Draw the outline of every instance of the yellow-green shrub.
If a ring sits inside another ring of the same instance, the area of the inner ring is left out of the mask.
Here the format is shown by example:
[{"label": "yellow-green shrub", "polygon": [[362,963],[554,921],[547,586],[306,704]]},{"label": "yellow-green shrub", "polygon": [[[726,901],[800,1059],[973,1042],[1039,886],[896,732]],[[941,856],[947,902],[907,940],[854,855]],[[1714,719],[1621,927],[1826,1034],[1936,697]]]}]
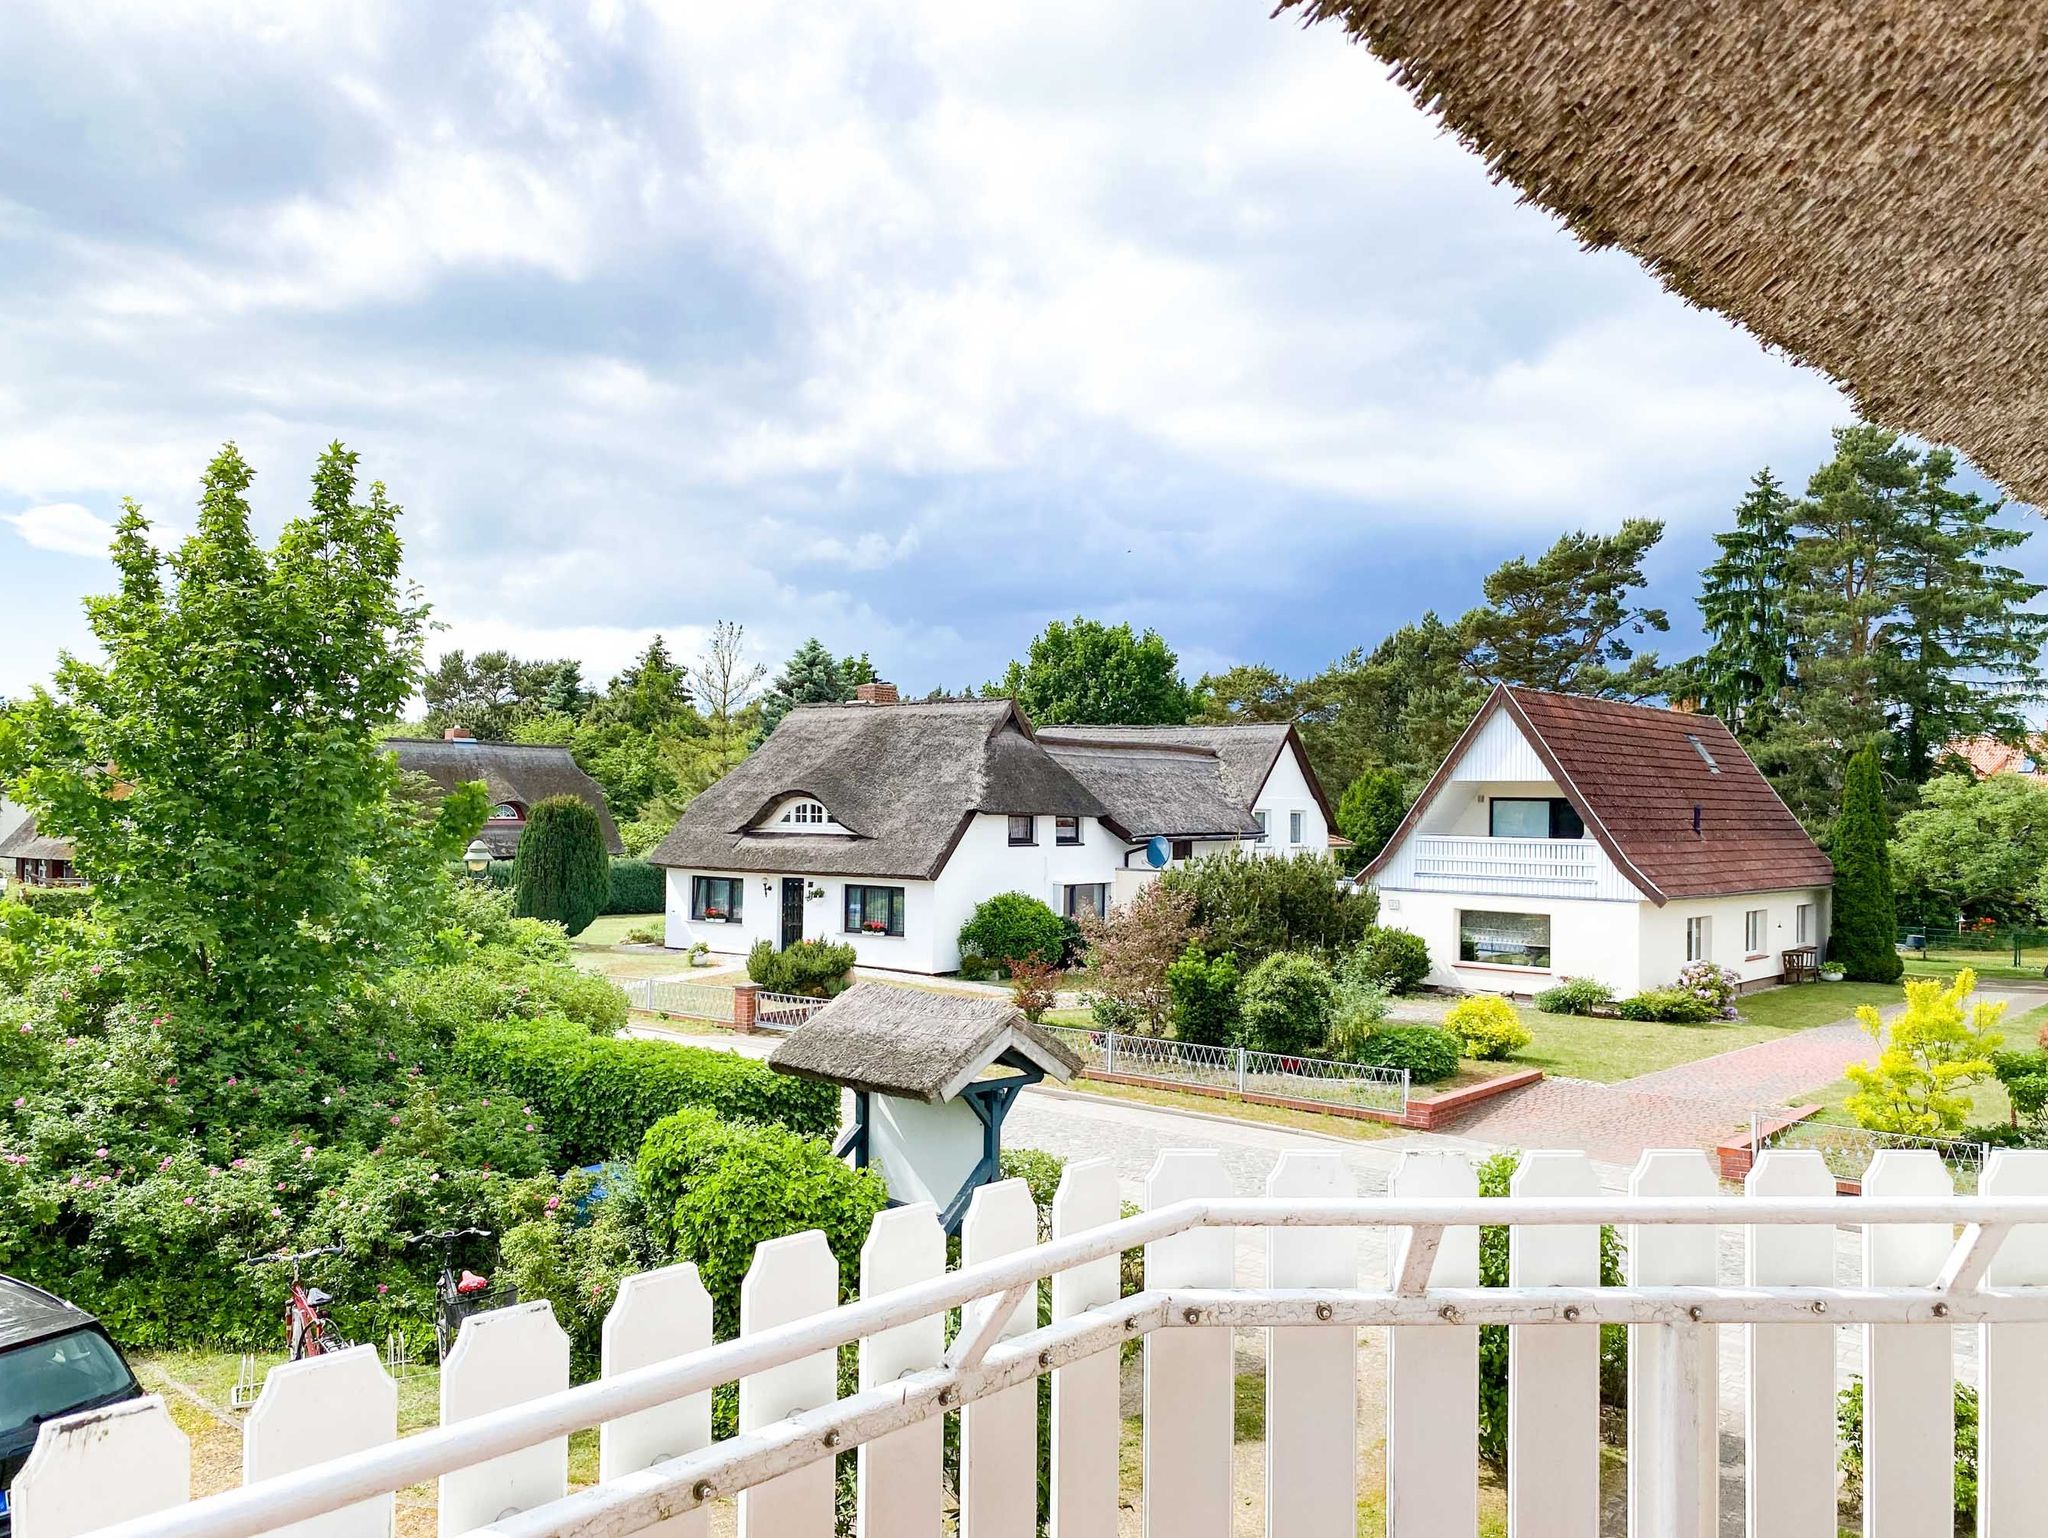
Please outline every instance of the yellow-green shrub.
[{"label": "yellow-green shrub", "polygon": [[1497,996],[1479,995],[1459,1000],[1446,1014],[1443,1026],[1459,1039],[1465,1057],[1480,1060],[1505,1060],[1530,1044],[1531,1034],[1510,1002]]}]

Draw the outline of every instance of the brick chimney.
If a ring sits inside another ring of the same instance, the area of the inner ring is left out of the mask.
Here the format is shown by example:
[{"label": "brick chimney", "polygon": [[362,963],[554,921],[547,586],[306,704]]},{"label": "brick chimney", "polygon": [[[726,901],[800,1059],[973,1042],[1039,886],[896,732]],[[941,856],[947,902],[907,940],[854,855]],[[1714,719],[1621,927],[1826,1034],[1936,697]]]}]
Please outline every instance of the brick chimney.
[{"label": "brick chimney", "polygon": [[895,704],[899,702],[898,688],[892,683],[884,681],[859,684],[856,688],[856,701],[872,704]]},{"label": "brick chimney", "polygon": [[464,728],[458,727],[450,727],[444,730],[444,741],[475,741],[471,732]]}]

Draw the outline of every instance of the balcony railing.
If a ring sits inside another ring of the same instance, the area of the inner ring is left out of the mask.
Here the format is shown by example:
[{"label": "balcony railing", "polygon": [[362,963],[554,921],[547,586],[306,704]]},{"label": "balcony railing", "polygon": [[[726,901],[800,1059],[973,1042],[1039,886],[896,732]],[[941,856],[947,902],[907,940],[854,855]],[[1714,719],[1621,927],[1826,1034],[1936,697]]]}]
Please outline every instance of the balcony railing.
[{"label": "balcony railing", "polygon": [[[1510,1326],[1508,1522],[1517,1534],[1600,1531],[1599,1325],[1629,1328],[1629,1531],[1675,1538],[1718,1532],[1719,1330],[1747,1336],[1743,1425],[1750,1532],[1835,1531],[1837,1331],[1863,1330],[1866,1532],[1943,1535],[1953,1530],[1953,1327],[1978,1328],[1980,1531],[2037,1532],[2047,1493],[2048,1153],[1995,1153],[1976,1197],[1956,1197],[1933,1154],[1882,1153],[1858,1198],[1840,1198],[1817,1154],[1765,1152],[1741,1197],[1724,1196],[1701,1152],[1646,1154],[1626,1196],[1603,1196],[1583,1154],[1527,1154],[1509,1198],[1480,1200],[1470,1159],[1448,1151],[1405,1154],[1385,1198],[1357,1199],[1338,1152],[1286,1153],[1259,1198],[1235,1197],[1217,1152],[1169,1151],[1150,1173],[1144,1213],[1120,1220],[1118,1181],[1101,1159],[1067,1168],[1044,1244],[1022,1181],[983,1187],[968,1213],[956,1272],[929,1205],[884,1211],[862,1250],[860,1300],[838,1305],[838,1263],[815,1231],[764,1243],[742,1287],[740,1337],[711,1344],[709,1300],[688,1264],[627,1279],[605,1327],[603,1377],[569,1388],[567,1343],[544,1302],[472,1316],[441,1372],[442,1426],[394,1441],[395,1393],[369,1347],[273,1369],[245,1430],[245,1487],[187,1504],[184,1442],[157,1399],[48,1422],[13,1489],[15,1538],[251,1538],[322,1516],[321,1538],[385,1538],[396,1490],[439,1479],[439,1533],[522,1538],[618,1538],[669,1523],[662,1538],[704,1533],[705,1507],[736,1498],[740,1538],[829,1538],[835,1527],[834,1459],[856,1448],[858,1528],[867,1535],[938,1534],[948,1500],[942,1419],[959,1413],[959,1529],[970,1538],[1032,1534],[1041,1452],[1049,1456],[1052,1532],[1063,1538],[1111,1538],[1119,1529],[1120,1353],[1143,1342],[1143,1531],[1161,1538],[1225,1538],[1233,1529],[1234,1330],[1265,1331],[1265,1531],[1288,1538],[1336,1538],[1357,1528],[1357,1329],[1387,1327],[1386,1523],[1391,1536],[1471,1534],[1477,1527],[1478,1324]],[[1479,1224],[1508,1228],[1511,1286],[1478,1288]],[[598,1483],[567,1494],[567,1435],[600,1425]],[[1623,1227],[1629,1283],[1599,1286],[1600,1224]],[[1377,1228],[1392,1239],[1385,1283],[1360,1286],[1361,1235]],[[1262,1286],[1239,1285],[1234,1230],[1265,1232]],[[1863,1228],[1861,1281],[1837,1285],[1836,1224]],[[711,1391],[738,1381],[739,1433],[712,1440]],[[1745,1229],[1748,1282],[1720,1281],[1720,1231]],[[1120,1297],[1118,1253],[1144,1246],[1143,1290]],[[1034,1379],[1052,1376],[1049,1446],[1040,1448]],[[839,1392],[837,1350],[858,1345],[859,1389]]]},{"label": "balcony railing", "polygon": [[1599,881],[1594,842],[1584,839],[1502,838],[1468,836],[1421,836],[1415,841],[1414,874],[1417,886],[1431,889],[1545,895],[1593,895]]}]

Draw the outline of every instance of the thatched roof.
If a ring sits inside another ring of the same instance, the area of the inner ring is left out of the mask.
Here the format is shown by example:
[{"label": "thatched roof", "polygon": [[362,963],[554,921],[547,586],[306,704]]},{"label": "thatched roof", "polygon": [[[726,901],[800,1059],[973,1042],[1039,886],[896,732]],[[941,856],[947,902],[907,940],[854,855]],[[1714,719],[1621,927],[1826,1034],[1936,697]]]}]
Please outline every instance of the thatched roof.
[{"label": "thatched roof", "polygon": [[1978,5],[1879,0],[1877,4],[1505,4],[1471,0],[1279,0],[1309,20],[1338,19],[1393,69],[1394,77],[1530,200],[1557,213],[1588,246],[1621,246],[1677,292],[1842,381],[1871,420],[1958,447],[2022,499],[2048,505],[2048,396],[2041,364],[2041,296],[2048,291],[2048,183],[2039,165],[2048,136],[2048,39],[2039,7],[1994,1]]},{"label": "thatched roof", "polygon": [[939,1103],[957,1095],[963,1087],[1000,1062],[1027,1063],[1064,1082],[1081,1066],[1066,1046],[1027,1021],[1008,999],[997,996],[965,995],[868,982],[856,984],[810,1016],[776,1047],[767,1061],[779,1071],[868,1091]]},{"label": "thatched roof", "polygon": [[[608,851],[617,856],[625,851],[601,786],[577,765],[567,747],[486,742],[468,738],[444,739],[390,738],[382,744],[395,755],[402,769],[426,776],[445,793],[471,780],[485,783],[493,803],[512,803],[528,809],[545,798],[567,794],[590,803],[597,812]],[[514,857],[524,822],[487,824],[480,837],[498,858]]]},{"label": "thatched roof", "polygon": [[19,858],[70,861],[74,859],[73,847],[68,841],[38,834],[34,816],[30,815],[24,818],[0,843],[0,860],[9,861]]},{"label": "thatched roof", "polygon": [[[1104,816],[1102,804],[1038,746],[1028,722],[1008,699],[887,704],[855,703],[796,707],[787,714],[759,750],[691,802],[671,834],[648,856],[657,865],[707,870],[770,871],[924,879],[937,875],[973,813]],[[816,798],[848,833],[749,833],[782,800],[798,793]]]},{"label": "thatched roof", "polygon": [[1294,728],[1285,722],[1152,727],[1050,725],[1039,730],[1039,741],[1107,804],[1118,824],[1137,840],[1157,834],[1190,838],[1208,833],[1235,835],[1255,832],[1251,810],[1280,756],[1291,748],[1328,824],[1336,821]]}]

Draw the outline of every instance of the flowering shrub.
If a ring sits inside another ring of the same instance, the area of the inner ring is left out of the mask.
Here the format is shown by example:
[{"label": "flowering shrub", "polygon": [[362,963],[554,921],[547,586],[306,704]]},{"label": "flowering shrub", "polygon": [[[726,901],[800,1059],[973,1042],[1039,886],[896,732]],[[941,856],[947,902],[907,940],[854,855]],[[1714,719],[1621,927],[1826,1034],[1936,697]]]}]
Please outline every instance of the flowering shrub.
[{"label": "flowering shrub", "polygon": [[1510,1002],[1497,996],[1477,995],[1460,1000],[1446,1012],[1443,1027],[1459,1039],[1464,1056],[1479,1060],[1503,1060],[1511,1057],[1531,1042],[1531,1034]]},{"label": "flowering shrub", "polygon": [[1734,1018],[1737,1012],[1734,1003],[1740,984],[1738,975],[1709,961],[1702,960],[1686,965],[1672,987],[1693,993],[1711,1008],[1715,1015],[1725,1018]]}]

